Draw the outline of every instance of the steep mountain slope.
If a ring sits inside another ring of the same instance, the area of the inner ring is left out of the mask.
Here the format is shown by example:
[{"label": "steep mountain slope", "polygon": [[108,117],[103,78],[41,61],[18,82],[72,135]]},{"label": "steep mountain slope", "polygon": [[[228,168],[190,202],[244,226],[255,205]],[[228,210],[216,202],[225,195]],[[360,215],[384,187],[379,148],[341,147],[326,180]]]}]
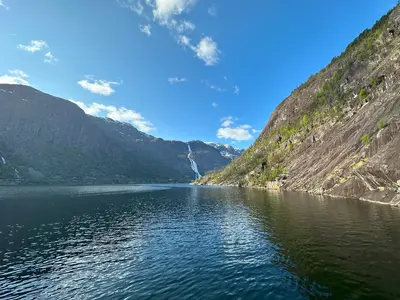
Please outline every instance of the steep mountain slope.
[{"label": "steep mountain slope", "polygon": [[[195,174],[191,167],[188,157],[188,144],[177,141],[167,141],[142,133],[129,124],[87,115],[76,105],[68,101],[45,94],[30,87],[17,85],[0,85],[0,183],[108,183],[147,182],[189,182],[195,179]],[[190,142],[193,152],[191,157],[198,163],[201,175],[229,164],[230,160],[224,157],[213,147],[201,142]]]},{"label": "steep mountain slope", "polygon": [[212,142],[207,142],[205,143],[215,148],[220,151],[221,155],[232,160],[236,159],[238,157],[244,153],[244,149],[235,148],[227,144],[216,143]]},{"label": "steep mountain slope", "polygon": [[271,116],[269,122],[253,146],[244,154],[221,171],[202,178],[198,183],[227,185],[254,186],[276,189],[304,191],[396,204],[400,204],[400,13],[399,5],[378,22],[371,30],[366,30],[338,57],[334,58],[330,64],[318,74],[312,76],[277,107]]}]

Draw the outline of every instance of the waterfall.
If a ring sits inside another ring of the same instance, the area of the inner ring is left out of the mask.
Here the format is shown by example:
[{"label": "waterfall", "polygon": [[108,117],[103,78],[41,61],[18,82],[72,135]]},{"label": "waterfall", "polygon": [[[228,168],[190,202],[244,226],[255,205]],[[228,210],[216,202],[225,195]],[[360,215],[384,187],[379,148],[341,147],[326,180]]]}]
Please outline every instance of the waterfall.
[{"label": "waterfall", "polygon": [[196,163],[192,158],[192,152],[191,148],[189,144],[187,144],[188,146],[188,158],[190,162],[191,166],[191,168],[195,174],[196,178],[196,179],[200,179],[202,177],[198,170],[197,164]]},{"label": "waterfall", "polygon": [[3,164],[5,165],[6,163],[6,161],[4,157],[0,156]]}]

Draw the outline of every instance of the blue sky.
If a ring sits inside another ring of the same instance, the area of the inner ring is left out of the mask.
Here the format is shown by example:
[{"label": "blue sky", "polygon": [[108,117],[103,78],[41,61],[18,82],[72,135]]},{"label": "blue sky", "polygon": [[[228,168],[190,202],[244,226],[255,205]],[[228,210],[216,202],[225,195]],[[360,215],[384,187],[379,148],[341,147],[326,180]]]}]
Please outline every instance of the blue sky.
[{"label": "blue sky", "polygon": [[366,28],[370,27],[395,4],[395,0],[339,0],[331,1],[303,0],[259,0],[233,1],[201,0],[76,0],[62,1],[39,0],[0,0],[0,34],[1,38],[0,81],[28,84],[45,92],[74,101],[91,114],[106,116],[130,123],[149,134],[166,139],[212,141],[233,144],[239,147],[248,147],[265,126],[272,111],[292,90],[326,65]]}]

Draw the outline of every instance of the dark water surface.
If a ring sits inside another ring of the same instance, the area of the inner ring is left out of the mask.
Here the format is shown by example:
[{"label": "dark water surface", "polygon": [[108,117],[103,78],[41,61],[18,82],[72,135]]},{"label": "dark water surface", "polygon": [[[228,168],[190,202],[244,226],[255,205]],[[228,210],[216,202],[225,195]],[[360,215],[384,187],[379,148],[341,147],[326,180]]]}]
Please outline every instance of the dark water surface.
[{"label": "dark water surface", "polygon": [[293,193],[274,193],[250,189],[178,187],[171,188],[146,186],[111,186],[107,187],[0,188],[0,299],[325,299],[400,299],[400,209],[349,200],[333,199]]}]

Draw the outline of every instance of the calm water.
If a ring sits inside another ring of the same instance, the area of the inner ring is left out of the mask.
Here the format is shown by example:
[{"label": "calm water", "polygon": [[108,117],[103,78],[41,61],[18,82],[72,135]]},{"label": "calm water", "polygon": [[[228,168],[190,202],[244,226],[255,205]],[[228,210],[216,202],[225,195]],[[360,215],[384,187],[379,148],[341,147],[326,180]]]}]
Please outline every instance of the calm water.
[{"label": "calm water", "polygon": [[160,187],[144,186],[112,186],[104,187],[24,188],[0,188],[0,299],[288,299],[400,299],[400,209],[360,202],[325,198],[299,194],[284,194],[253,190],[229,188]]}]

